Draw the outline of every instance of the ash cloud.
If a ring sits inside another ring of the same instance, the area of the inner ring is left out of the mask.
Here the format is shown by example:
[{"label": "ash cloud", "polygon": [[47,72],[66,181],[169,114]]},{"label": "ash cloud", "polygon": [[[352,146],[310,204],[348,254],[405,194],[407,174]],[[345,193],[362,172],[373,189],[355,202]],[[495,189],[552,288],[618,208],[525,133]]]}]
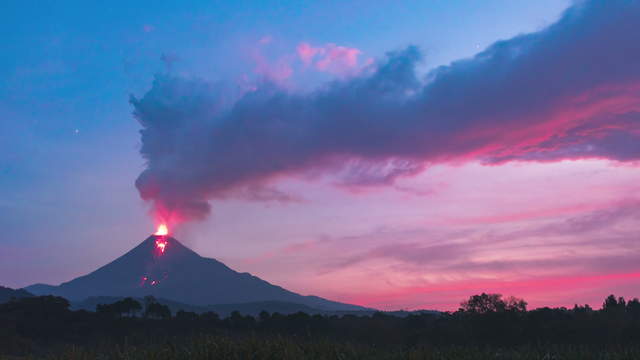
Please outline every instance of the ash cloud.
[{"label": "ash cloud", "polygon": [[640,45],[636,35],[640,27],[640,1],[613,0],[580,2],[568,9],[558,22],[540,31],[497,42],[476,56],[438,68],[423,78],[415,72],[422,55],[415,47],[387,54],[373,71],[347,80],[333,82],[309,94],[295,94],[267,83],[231,102],[216,84],[158,74],[150,91],[141,98],[131,97],[135,116],[143,126],[141,155],[147,160],[147,167],[135,182],[142,198],[152,202],[156,215],[181,221],[202,219],[211,211],[209,201],[246,188],[256,189],[284,176],[345,173],[346,186],[365,186],[391,184],[398,176],[410,176],[432,163],[477,160],[493,163],[515,160],[548,161],[569,158],[597,157],[621,161],[634,161],[640,159],[640,112]]}]

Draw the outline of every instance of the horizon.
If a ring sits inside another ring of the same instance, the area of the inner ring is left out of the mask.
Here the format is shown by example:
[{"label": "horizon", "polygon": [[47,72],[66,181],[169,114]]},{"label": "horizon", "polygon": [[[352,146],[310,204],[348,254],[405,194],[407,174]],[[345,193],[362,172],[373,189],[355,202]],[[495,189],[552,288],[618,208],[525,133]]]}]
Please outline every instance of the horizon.
[{"label": "horizon", "polygon": [[[156,232],[151,234],[145,239],[125,254],[118,258],[111,261],[106,264],[99,266],[94,271],[110,264],[123,257],[133,250],[144,245],[147,242],[154,240],[156,246],[155,255],[151,256],[163,256],[165,252],[165,247],[168,243],[167,240],[171,240],[177,242],[180,246],[192,251],[196,256],[208,259],[213,259],[204,257],[183,244],[168,232],[159,234],[161,227],[165,224],[161,224]],[[444,312],[448,312],[459,311],[460,306],[469,299],[464,299],[460,301],[458,309],[442,310],[424,308],[404,309],[406,308],[390,309],[385,309],[367,308],[367,309],[385,312],[439,311]],[[91,299],[97,298],[108,297],[123,299],[125,297],[119,296],[94,295],[86,298],[78,303],[84,303]],[[602,309],[605,305],[603,297],[603,302],[599,306],[592,306],[589,304],[574,304],[574,306],[589,306],[594,309]],[[157,300],[173,302],[180,305],[179,301],[161,297]],[[552,307],[547,305],[539,307],[529,307],[526,309],[530,311],[538,309]],[[62,284],[49,284],[38,283],[30,285],[35,286],[39,285],[58,286]],[[201,305],[187,304],[187,306],[195,307],[199,306],[205,308],[212,305]],[[615,299],[622,299],[625,297],[616,297],[615,294],[610,294],[606,297],[614,296]],[[554,306],[551,308],[572,308],[565,306]],[[162,246],[158,246],[158,238],[162,239]],[[635,297],[626,299],[630,301],[639,298]],[[485,291],[471,296],[485,294]],[[522,299],[515,296],[516,299],[526,301],[526,299]],[[271,300],[277,302],[281,302],[284,300]],[[224,303],[218,305],[233,305]],[[305,296],[314,294],[300,294]],[[255,301],[258,302],[263,302],[268,300]],[[29,290],[22,287],[21,290]],[[506,299],[511,296],[504,296]],[[497,295],[502,296],[505,294],[498,294]],[[525,303],[526,307],[530,304]],[[359,310],[351,310],[356,312]],[[145,276],[145,281],[148,279]],[[83,274],[82,276],[90,274]]]},{"label": "horizon", "polygon": [[57,285],[93,271],[119,257],[165,225],[168,234],[199,255],[218,260],[238,272],[246,272],[296,293],[383,310],[454,310],[471,295],[490,292],[525,299],[531,308],[583,305],[599,308],[607,295],[637,298],[640,280],[640,198],[637,191],[640,178],[640,48],[632,35],[634,15],[640,15],[640,5],[625,1],[542,1],[530,4],[502,1],[351,3],[261,2],[226,3],[191,0],[181,5],[116,2],[103,6],[71,2],[45,2],[37,9],[14,1],[3,6],[8,19],[1,26],[9,44],[0,60],[0,243],[0,285],[18,289],[37,283]]},{"label": "horizon", "polygon": [[[164,224],[160,224],[156,232],[151,234],[141,242],[119,257],[108,262],[102,265],[97,266],[94,270],[89,273],[80,275],[79,278],[90,274],[97,270],[109,265],[127,254],[131,251],[143,245],[151,240],[155,240],[156,248],[156,255],[161,255],[157,251],[160,251],[164,256],[166,243],[168,241],[164,240],[162,247],[158,246],[158,238],[171,240],[177,242],[180,246],[184,247],[193,252],[200,257],[216,260],[216,259],[203,256],[189,248],[181,242],[169,232],[165,233],[161,230]],[[391,308],[387,309],[382,309],[367,307],[377,311],[388,312],[436,311],[447,312],[451,312],[459,310],[460,307],[467,298],[460,300],[457,308],[448,309],[444,310],[440,309],[424,308],[399,308],[395,309]],[[534,310],[542,308],[571,308],[574,306],[589,306],[594,309],[600,309],[604,306],[604,302],[597,304],[580,304],[576,303],[572,305],[560,305],[554,306],[544,305],[533,307],[531,307],[527,300],[516,296],[514,297],[520,300],[524,300],[528,306],[528,310]],[[44,285],[51,286],[57,286],[74,279],[69,279],[59,284],[50,284],[40,283],[30,284],[30,286]],[[93,298],[106,297],[103,295],[98,295],[96,296],[91,296],[83,300],[81,303]],[[476,294],[473,294],[469,296],[484,294],[486,293],[491,294],[490,292],[481,291]],[[172,299],[160,297],[159,300],[177,301]],[[506,298],[514,295],[497,294]],[[198,306],[205,307],[209,305],[189,305],[192,306]],[[629,297],[628,300],[637,299],[637,297]],[[313,294],[300,294],[304,296],[315,295]],[[607,297],[616,295],[614,294],[608,294]],[[231,269],[239,273],[243,272]],[[272,300],[275,301],[283,301],[281,300]],[[277,286],[279,284],[272,284]],[[145,282],[147,279],[145,276]],[[619,298],[625,298],[623,296]],[[603,302],[605,298],[603,297]]]}]

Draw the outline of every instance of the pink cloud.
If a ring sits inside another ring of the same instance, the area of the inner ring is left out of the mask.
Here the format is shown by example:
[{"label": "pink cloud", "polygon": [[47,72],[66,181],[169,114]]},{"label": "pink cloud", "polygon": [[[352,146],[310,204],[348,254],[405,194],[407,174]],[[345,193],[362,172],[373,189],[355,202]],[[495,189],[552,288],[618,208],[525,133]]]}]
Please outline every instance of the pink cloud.
[{"label": "pink cloud", "polygon": [[325,46],[325,52],[323,57],[316,64],[316,69],[332,72],[337,72],[341,73],[356,67],[358,60],[358,55],[362,53],[359,49],[340,46],[333,44],[329,44]]},{"label": "pink cloud", "polygon": [[305,42],[301,42],[297,47],[297,52],[302,62],[306,65],[310,65],[312,61],[315,56],[324,50],[320,48],[316,48]]},{"label": "pink cloud", "polygon": [[293,73],[290,57],[286,56],[278,58],[274,61],[268,59],[259,49],[255,49],[252,53],[252,57],[256,65],[254,69],[254,72],[280,85],[283,85],[285,81],[291,77]]},{"label": "pink cloud", "polygon": [[352,73],[358,69],[358,56],[363,52],[356,48],[341,46],[331,43],[319,47],[315,47],[305,42],[301,42],[297,48],[297,53],[301,61],[307,66],[313,65],[316,70],[341,75]]}]

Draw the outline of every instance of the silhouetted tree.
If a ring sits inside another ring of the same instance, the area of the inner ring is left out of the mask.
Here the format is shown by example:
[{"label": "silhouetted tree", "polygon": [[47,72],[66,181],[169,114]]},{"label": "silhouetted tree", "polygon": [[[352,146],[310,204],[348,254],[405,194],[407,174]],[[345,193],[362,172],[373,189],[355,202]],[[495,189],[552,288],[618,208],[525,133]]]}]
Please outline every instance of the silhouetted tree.
[{"label": "silhouetted tree", "polygon": [[68,313],[69,311],[70,303],[65,298],[54,296],[40,296],[36,297],[27,297],[13,300],[3,305],[6,312],[10,312],[23,313],[29,317],[45,320],[49,318],[56,318]]},{"label": "silhouetted tree", "polygon": [[204,320],[208,322],[214,323],[214,324],[219,322],[220,320],[220,318],[218,314],[210,311],[211,312],[206,312],[200,315],[200,317]]},{"label": "silhouetted tree", "polygon": [[168,306],[160,304],[161,303],[152,303],[146,308],[145,313],[145,317],[154,318],[166,319],[171,317],[171,312]]},{"label": "silhouetted tree", "polygon": [[518,298],[511,296],[505,300],[505,310],[507,311],[520,312],[526,312],[528,303],[523,299]]},{"label": "silhouetted tree", "polygon": [[603,304],[603,310],[606,312],[619,312],[624,311],[626,307],[626,303],[624,298],[623,297],[617,298],[612,294],[605,299],[605,300]]},{"label": "silhouetted tree", "polygon": [[592,313],[593,311],[593,309],[587,304],[581,306],[577,304],[575,304],[573,309],[571,310],[576,314],[585,314]]},{"label": "silhouetted tree", "polygon": [[264,310],[262,310],[259,314],[259,319],[261,322],[265,322],[269,320],[271,317],[270,313]]},{"label": "silhouetted tree", "polygon": [[171,317],[171,312],[168,306],[160,304],[153,296],[146,296],[144,299],[145,303],[145,307],[144,318],[155,318],[166,319]]},{"label": "silhouetted tree", "polygon": [[640,318],[640,300],[637,298],[632,298],[634,299],[628,301],[627,304],[627,312],[635,319],[636,319]]},{"label": "silhouetted tree", "polygon": [[192,312],[181,310],[179,310],[176,314],[176,318],[182,320],[188,320],[186,321],[194,320],[198,319],[198,314],[194,313],[196,312]]},{"label": "silhouetted tree", "polygon": [[483,294],[471,296],[468,300],[462,302],[461,305],[460,311],[477,314],[511,311],[516,312],[525,312],[527,304],[523,299],[512,297],[506,299],[503,299],[501,294],[493,294],[481,293]]},{"label": "silhouetted tree", "polygon": [[96,307],[96,312],[110,316],[115,317],[122,317],[123,315],[134,316],[142,309],[142,305],[137,301],[133,298],[127,297],[127,298],[117,301],[111,304],[98,304]]},{"label": "silhouetted tree", "polygon": [[149,306],[149,305],[153,303],[157,303],[157,301],[154,296],[150,295],[148,295],[143,298],[145,308]]},{"label": "silhouetted tree", "polygon": [[97,304],[96,307],[96,312],[103,315],[107,316],[114,317],[118,314],[117,313],[113,304]]},{"label": "silhouetted tree", "polygon": [[244,316],[238,311],[232,311],[230,315],[226,320],[230,327],[236,329],[247,329],[251,327],[255,324],[255,318],[249,315]]},{"label": "silhouetted tree", "polygon": [[126,313],[130,316],[135,316],[138,312],[142,310],[142,306],[139,302],[134,299],[130,297],[128,297],[118,302],[120,303],[119,308],[121,312],[121,314]]}]

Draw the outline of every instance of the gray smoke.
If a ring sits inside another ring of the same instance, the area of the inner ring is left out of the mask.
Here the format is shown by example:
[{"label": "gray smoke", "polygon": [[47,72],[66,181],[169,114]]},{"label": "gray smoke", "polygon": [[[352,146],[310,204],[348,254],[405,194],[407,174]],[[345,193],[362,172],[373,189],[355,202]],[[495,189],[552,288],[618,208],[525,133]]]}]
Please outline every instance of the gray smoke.
[{"label": "gray smoke", "polygon": [[541,31],[497,42],[476,56],[438,68],[423,79],[415,73],[422,54],[414,47],[388,54],[373,72],[349,80],[333,82],[309,94],[290,93],[272,84],[264,84],[256,90],[245,94],[230,105],[219,87],[205,81],[184,79],[168,75],[158,75],[149,91],[141,98],[131,98],[135,116],[143,126],[141,155],[147,160],[147,167],[135,182],[142,198],[151,202],[157,216],[179,220],[203,219],[210,211],[209,200],[245,190],[269,195],[270,190],[259,190],[275,179],[291,175],[341,173],[346,184],[353,186],[388,184],[400,176],[413,175],[432,163],[477,160],[494,163],[513,160],[540,161],[593,157],[625,161],[637,160],[640,156],[640,42],[636,39],[640,28],[640,1],[613,0],[580,2],[568,9],[558,22]]}]

